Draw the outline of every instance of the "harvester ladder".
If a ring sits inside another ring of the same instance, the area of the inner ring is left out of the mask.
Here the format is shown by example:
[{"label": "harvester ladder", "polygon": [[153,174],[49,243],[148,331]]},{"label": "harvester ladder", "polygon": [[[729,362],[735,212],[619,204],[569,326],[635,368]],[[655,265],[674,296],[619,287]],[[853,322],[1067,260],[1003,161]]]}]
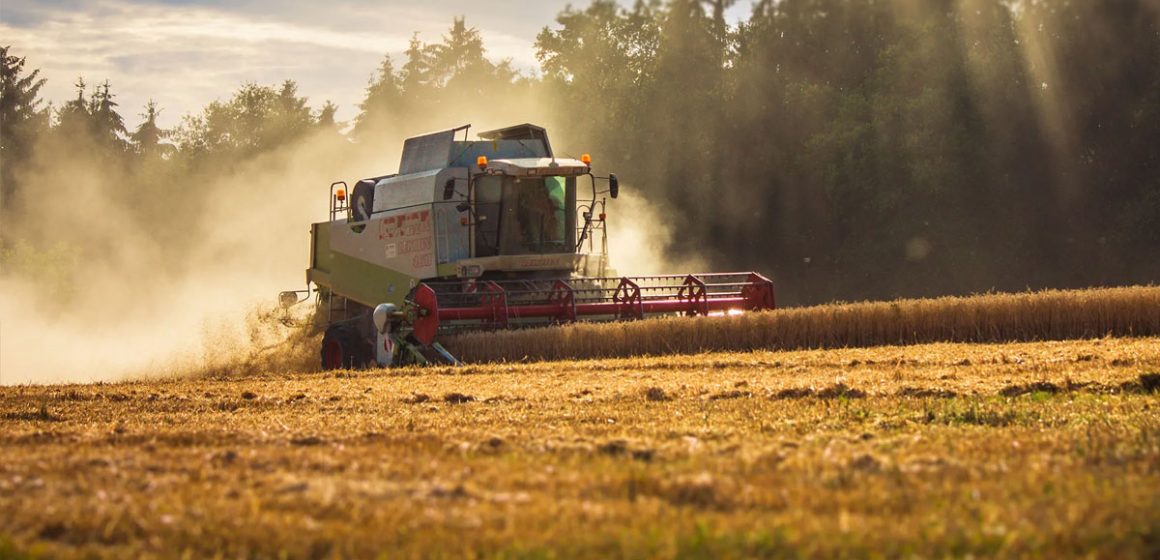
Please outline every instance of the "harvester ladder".
[{"label": "harvester ladder", "polygon": [[[334,294],[334,292],[328,292],[325,296],[327,300],[327,323],[330,324],[334,322],[334,311],[339,310],[342,312],[341,316],[342,320],[348,319],[348,298]],[[341,301],[341,305],[336,305],[336,299]]]}]

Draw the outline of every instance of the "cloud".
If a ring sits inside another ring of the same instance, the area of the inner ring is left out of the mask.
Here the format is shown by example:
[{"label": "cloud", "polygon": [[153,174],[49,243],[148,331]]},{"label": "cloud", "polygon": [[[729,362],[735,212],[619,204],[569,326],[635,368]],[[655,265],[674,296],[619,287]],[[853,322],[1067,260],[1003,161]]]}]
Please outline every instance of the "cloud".
[{"label": "cloud", "polygon": [[536,32],[552,21],[565,2],[490,2],[485,6],[460,0],[436,0],[429,2],[373,2],[341,0],[326,3],[323,9],[318,2],[224,2],[103,0],[95,2],[6,0],[0,18],[0,33],[16,55],[28,57],[28,68],[39,68],[48,81],[41,95],[59,105],[76,95],[73,85],[79,76],[93,84],[109,80],[129,126],[139,123],[138,115],[150,97],[163,107],[162,125],[174,126],[183,114],[197,112],[212,100],[227,97],[243,82],[274,84],[292,78],[316,108],[329,99],[340,105],[339,119],[353,118],[372,73],[386,53],[399,58],[414,31],[426,42],[438,41],[456,16],[466,16],[469,25],[479,28],[491,59],[511,58],[516,67],[530,73],[536,68],[533,45]]}]

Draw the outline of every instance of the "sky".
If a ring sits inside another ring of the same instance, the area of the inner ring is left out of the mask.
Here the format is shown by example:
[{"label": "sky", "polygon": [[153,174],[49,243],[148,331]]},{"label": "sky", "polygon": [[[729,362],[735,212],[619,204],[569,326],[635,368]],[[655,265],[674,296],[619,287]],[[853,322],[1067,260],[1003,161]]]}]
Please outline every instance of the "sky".
[{"label": "sky", "polygon": [[[312,108],[319,109],[327,99],[339,105],[338,119],[353,119],[368,83],[385,54],[398,61],[414,32],[425,42],[438,42],[456,17],[463,16],[469,26],[479,28],[490,59],[511,59],[515,67],[530,75],[538,70],[533,43],[541,28],[555,24],[555,16],[570,3],[566,0],[409,0],[283,0],[1,0],[0,5],[0,44],[11,46],[10,54],[27,58],[27,68],[38,68],[47,80],[40,97],[59,106],[75,96],[78,77],[93,85],[108,81],[128,127],[134,128],[150,98],[161,106],[160,124],[173,127],[186,113],[196,113],[215,99],[226,99],[245,82],[276,86],[286,79],[294,79]],[[748,13],[750,2],[742,0],[730,12],[733,22]],[[588,1],[578,0],[571,4],[583,8]]]}]

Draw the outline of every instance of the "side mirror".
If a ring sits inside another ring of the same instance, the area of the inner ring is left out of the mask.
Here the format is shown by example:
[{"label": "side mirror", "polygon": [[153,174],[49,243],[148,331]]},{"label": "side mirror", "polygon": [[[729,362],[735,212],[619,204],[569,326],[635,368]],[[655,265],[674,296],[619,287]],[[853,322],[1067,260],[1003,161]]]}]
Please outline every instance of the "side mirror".
[{"label": "side mirror", "polygon": [[298,293],[295,291],[284,291],[279,293],[279,303],[282,308],[289,308],[299,303]]},{"label": "side mirror", "polygon": [[455,180],[454,178],[447,180],[444,186],[442,198],[445,201],[450,200],[454,194]]},{"label": "side mirror", "polygon": [[609,179],[609,193],[612,199],[616,199],[618,197],[619,187],[619,182],[617,176],[614,174],[610,174]]}]

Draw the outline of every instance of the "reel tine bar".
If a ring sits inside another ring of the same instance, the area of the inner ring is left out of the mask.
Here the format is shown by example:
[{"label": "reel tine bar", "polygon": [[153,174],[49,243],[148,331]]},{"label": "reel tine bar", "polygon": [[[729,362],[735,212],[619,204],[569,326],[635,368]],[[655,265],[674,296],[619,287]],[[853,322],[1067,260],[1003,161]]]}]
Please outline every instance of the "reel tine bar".
[{"label": "reel tine bar", "polygon": [[709,312],[706,289],[705,283],[698,279],[692,275],[688,275],[685,280],[683,285],[678,292],[677,298],[688,302],[689,308],[685,313],[686,316],[694,316],[698,315],[707,316]]},{"label": "reel tine bar", "polygon": [[509,312],[506,291],[498,284],[493,281],[489,281],[484,284],[482,301],[481,303],[491,311],[490,317],[483,320],[489,329],[506,329],[508,325]]},{"label": "reel tine bar", "polygon": [[622,320],[626,320],[643,319],[644,315],[643,303],[640,286],[628,278],[620,278],[620,282],[613,294],[613,302],[617,304],[617,317]]},{"label": "reel tine bar", "polygon": [[575,292],[569,284],[561,280],[556,280],[553,285],[548,297],[548,302],[557,305],[557,312],[554,316],[554,322],[561,323],[575,322],[577,319],[575,300]]}]

